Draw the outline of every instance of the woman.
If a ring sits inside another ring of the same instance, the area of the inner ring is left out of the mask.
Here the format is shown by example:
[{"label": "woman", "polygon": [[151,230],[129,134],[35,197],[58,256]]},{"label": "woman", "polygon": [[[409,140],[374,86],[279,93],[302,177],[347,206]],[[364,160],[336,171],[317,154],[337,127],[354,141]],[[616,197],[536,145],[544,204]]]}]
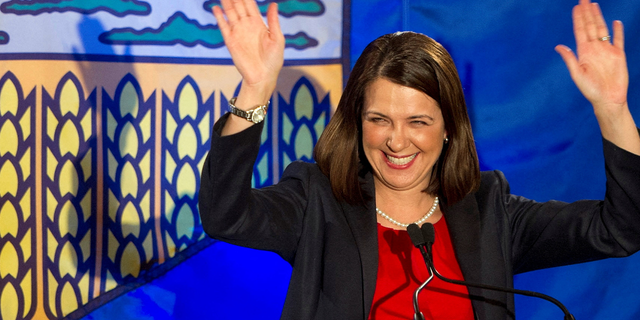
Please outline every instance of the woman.
[{"label": "woman", "polygon": [[[279,27],[276,4],[270,5],[265,26],[254,1],[226,1],[213,11],[243,83],[239,95],[232,102],[235,112],[222,117],[215,125],[210,152],[201,178],[200,209],[203,226],[208,235],[234,244],[276,252],[294,267],[282,319],[391,319],[412,317],[411,293],[428,274],[418,251],[412,248],[404,229],[411,222],[435,224],[434,264],[447,277],[501,286],[511,286],[514,273],[633,253],[640,248],[640,137],[625,102],[628,84],[621,22],[615,22],[612,42],[598,6],[583,0],[573,11],[578,58],[565,46],[557,47],[579,89],[592,104],[602,131],[608,183],[606,201],[582,201],[570,204],[557,202],[538,203],[509,194],[508,184],[499,171],[480,173],[462,90],[453,62],[444,48],[426,36],[413,33],[398,33],[381,37],[367,47],[354,67],[337,109],[314,150],[317,164],[294,162],[285,171],[279,184],[258,190],[250,189],[253,163],[257,155],[262,126],[260,116],[247,119],[245,110],[259,116],[272,93],[283,61],[284,39]],[[513,319],[514,313],[513,295],[450,286],[434,280],[420,297],[424,315],[433,319]]]}]

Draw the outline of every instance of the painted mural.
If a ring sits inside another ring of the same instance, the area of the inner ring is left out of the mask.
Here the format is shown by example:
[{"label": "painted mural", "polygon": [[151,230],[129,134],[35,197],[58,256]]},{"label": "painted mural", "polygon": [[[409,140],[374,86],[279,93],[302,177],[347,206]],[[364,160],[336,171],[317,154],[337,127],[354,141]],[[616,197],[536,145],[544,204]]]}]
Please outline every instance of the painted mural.
[{"label": "painted mural", "polygon": [[[0,319],[79,319],[106,302],[152,279],[212,242],[200,227],[197,200],[201,168],[208,150],[212,124],[227,111],[228,102],[239,89],[240,79],[228,55],[210,8],[219,1],[178,2],[125,0],[11,0],[0,3]],[[284,75],[273,95],[252,182],[256,188],[276,182],[287,163],[299,159],[310,161],[313,148],[342,92],[343,69],[349,64],[344,43],[343,1],[325,0],[274,0],[261,2],[261,11],[271,2],[278,2],[282,26],[286,39]]]}]

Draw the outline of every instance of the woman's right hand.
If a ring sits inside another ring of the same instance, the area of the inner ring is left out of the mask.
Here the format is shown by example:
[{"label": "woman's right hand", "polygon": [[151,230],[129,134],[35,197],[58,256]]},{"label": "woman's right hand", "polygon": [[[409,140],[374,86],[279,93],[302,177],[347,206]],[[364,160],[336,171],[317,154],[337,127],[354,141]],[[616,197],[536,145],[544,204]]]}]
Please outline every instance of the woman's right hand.
[{"label": "woman's right hand", "polygon": [[276,85],[278,75],[283,63],[285,40],[279,25],[277,3],[272,3],[269,7],[267,13],[267,26],[264,22],[255,0],[221,0],[222,9],[216,5],[213,9],[213,13],[217,20],[219,28],[235,65],[243,79],[241,94],[236,102],[238,108],[247,109],[267,102]]}]

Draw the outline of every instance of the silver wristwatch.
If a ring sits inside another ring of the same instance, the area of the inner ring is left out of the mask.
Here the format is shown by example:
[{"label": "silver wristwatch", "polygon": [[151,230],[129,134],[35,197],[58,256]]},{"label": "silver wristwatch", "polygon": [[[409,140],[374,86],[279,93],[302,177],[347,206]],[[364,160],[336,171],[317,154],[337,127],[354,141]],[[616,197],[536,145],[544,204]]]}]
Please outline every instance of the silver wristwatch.
[{"label": "silver wristwatch", "polygon": [[234,115],[238,116],[256,124],[262,122],[266,115],[268,109],[269,101],[265,105],[261,105],[254,108],[246,111],[239,109],[235,106],[236,97],[230,99],[229,104],[230,112]]}]

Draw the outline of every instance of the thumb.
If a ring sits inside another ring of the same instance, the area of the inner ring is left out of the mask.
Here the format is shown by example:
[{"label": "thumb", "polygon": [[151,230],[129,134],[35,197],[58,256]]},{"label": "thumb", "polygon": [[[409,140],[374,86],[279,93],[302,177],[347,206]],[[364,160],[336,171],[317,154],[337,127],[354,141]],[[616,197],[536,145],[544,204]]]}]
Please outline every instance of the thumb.
[{"label": "thumb", "polygon": [[278,4],[276,3],[271,3],[268,8],[267,13],[267,21],[269,30],[272,35],[280,36],[282,32],[281,31],[279,22],[278,11]]},{"label": "thumb", "polygon": [[566,46],[562,45],[556,45],[555,50],[562,58],[570,73],[572,77],[577,74],[579,68],[579,64],[577,59],[575,55],[571,49]]}]

